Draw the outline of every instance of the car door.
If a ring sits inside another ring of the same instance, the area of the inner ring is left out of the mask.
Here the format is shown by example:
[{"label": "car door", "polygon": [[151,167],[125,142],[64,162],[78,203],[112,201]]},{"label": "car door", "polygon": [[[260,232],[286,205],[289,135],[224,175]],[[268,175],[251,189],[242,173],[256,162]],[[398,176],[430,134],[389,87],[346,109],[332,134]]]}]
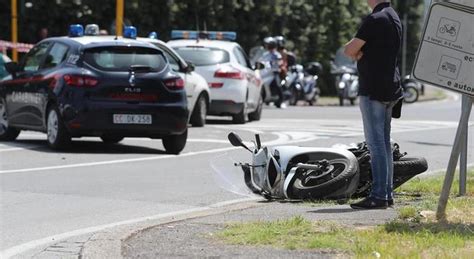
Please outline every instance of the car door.
[{"label": "car door", "polygon": [[68,53],[69,47],[65,44],[58,42],[52,43],[44,60],[43,64],[41,64],[36,76],[38,79],[37,83],[33,87],[36,93],[36,97],[38,100],[35,104],[35,109],[42,112],[41,117],[42,119],[46,118],[46,108],[48,102],[53,94],[52,90],[54,86],[52,84],[56,83],[54,76],[55,72],[65,60]]},{"label": "car door", "polygon": [[256,79],[255,71],[251,68],[250,63],[244,52],[239,46],[234,48],[233,52],[241,68],[245,73],[248,84],[249,95],[247,99],[248,107],[255,110],[258,104],[258,99],[260,96],[260,90],[257,78]]},{"label": "car door", "polygon": [[37,90],[42,78],[40,69],[48,52],[51,42],[42,42],[31,49],[25,57],[20,65],[22,71],[18,72],[16,77],[9,81],[4,82],[7,90],[6,95],[7,106],[9,117],[9,124],[29,128],[40,128],[42,125],[42,111],[38,109],[41,99]]}]

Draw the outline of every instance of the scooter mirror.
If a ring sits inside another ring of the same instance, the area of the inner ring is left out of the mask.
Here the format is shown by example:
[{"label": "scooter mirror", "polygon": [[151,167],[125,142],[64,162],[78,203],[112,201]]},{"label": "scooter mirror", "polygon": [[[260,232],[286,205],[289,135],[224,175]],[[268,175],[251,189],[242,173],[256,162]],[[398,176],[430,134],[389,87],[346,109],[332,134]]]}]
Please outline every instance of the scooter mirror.
[{"label": "scooter mirror", "polygon": [[236,133],[232,132],[231,131],[228,135],[228,138],[230,142],[233,146],[239,146],[244,148],[250,151],[251,153],[251,150],[244,144],[242,140]]}]

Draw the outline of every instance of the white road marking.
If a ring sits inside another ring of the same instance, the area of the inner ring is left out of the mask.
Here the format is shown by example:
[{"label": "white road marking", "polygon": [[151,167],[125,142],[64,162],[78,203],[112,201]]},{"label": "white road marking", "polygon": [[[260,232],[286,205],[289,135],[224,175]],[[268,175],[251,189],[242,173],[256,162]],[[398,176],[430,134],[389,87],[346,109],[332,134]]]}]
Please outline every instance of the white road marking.
[{"label": "white road marking", "polygon": [[115,227],[147,221],[154,220],[165,219],[163,218],[191,215],[198,212],[210,212],[217,209],[228,206],[240,203],[259,200],[260,198],[251,197],[253,198],[244,198],[221,202],[202,207],[200,207],[172,212],[143,217],[107,224],[85,228],[67,232],[35,240],[8,248],[0,252],[0,258],[9,258],[20,254],[32,249],[54,243],[69,238],[96,232]]},{"label": "white road marking", "polygon": [[[98,166],[112,164],[127,163],[145,161],[165,159],[186,157],[204,154],[214,153],[227,151],[237,149],[240,147],[228,147],[226,148],[212,149],[203,151],[191,152],[180,154],[179,156],[171,155],[165,155],[146,157],[126,159],[104,161],[87,163],[82,163],[65,165],[55,166],[40,167],[17,169],[5,170],[1,170],[0,174],[23,173],[28,172],[35,172],[49,170],[55,170],[59,169],[72,168],[94,166]],[[313,140],[320,139],[323,137],[310,135],[306,134],[301,138],[292,139],[289,135],[278,132],[272,133],[278,136],[278,139],[262,143],[269,146],[294,143],[311,141]]]}]

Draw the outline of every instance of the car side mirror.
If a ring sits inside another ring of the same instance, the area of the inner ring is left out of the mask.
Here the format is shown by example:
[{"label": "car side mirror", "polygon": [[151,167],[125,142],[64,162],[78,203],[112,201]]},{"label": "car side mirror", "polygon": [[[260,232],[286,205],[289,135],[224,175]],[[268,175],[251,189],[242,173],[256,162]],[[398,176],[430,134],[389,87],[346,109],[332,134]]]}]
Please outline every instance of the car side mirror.
[{"label": "car side mirror", "polygon": [[254,70],[258,70],[266,68],[264,67],[266,66],[262,63],[257,61],[256,63],[255,61]]},{"label": "car side mirror", "polygon": [[187,63],[187,67],[186,65],[183,69],[185,73],[190,73],[194,71],[195,71],[195,67],[194,64],[193,64],[190,62],[185,62]]},{"label": "car side mirror", "polygon": [[4,64],[6,71],[12,75],[12,78],[16,78],[17,74],[17,73],[21,71],[21,67],[18,63],[14,62],[9,62]]}]

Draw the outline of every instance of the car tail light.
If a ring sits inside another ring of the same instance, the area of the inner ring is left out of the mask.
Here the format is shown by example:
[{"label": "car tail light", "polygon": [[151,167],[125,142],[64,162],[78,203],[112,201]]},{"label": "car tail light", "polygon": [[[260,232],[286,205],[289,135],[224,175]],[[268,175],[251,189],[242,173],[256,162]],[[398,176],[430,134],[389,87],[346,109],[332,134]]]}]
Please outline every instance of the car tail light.
[{"label": "car tail light", "polygon": [[164,85],[170,90],[179,90],[184,88],[185,84],[183,79],[179,78],[172,78],[174,79],[170,79],[164,80]]},{"label": "car tail light", "polygon": [[236,79],[241,80],[245,79],[245,74],[241,71],[231,66],[227,66],[219,68],[216,72],[215,71],[214,77],[217,78]]},{"label": "car tail light", "polygon": [[224,83],[217,83],[212,82],[208,83],[209,87],[214,88],[219,88],[223,87]]},{"label": "car tail light", "polygon": [[98,79],[95,78],[90,76],[78,75],[65,75],[64,78],[66,84],[70,86],[81,87],[95,87],[98,83]]}]

